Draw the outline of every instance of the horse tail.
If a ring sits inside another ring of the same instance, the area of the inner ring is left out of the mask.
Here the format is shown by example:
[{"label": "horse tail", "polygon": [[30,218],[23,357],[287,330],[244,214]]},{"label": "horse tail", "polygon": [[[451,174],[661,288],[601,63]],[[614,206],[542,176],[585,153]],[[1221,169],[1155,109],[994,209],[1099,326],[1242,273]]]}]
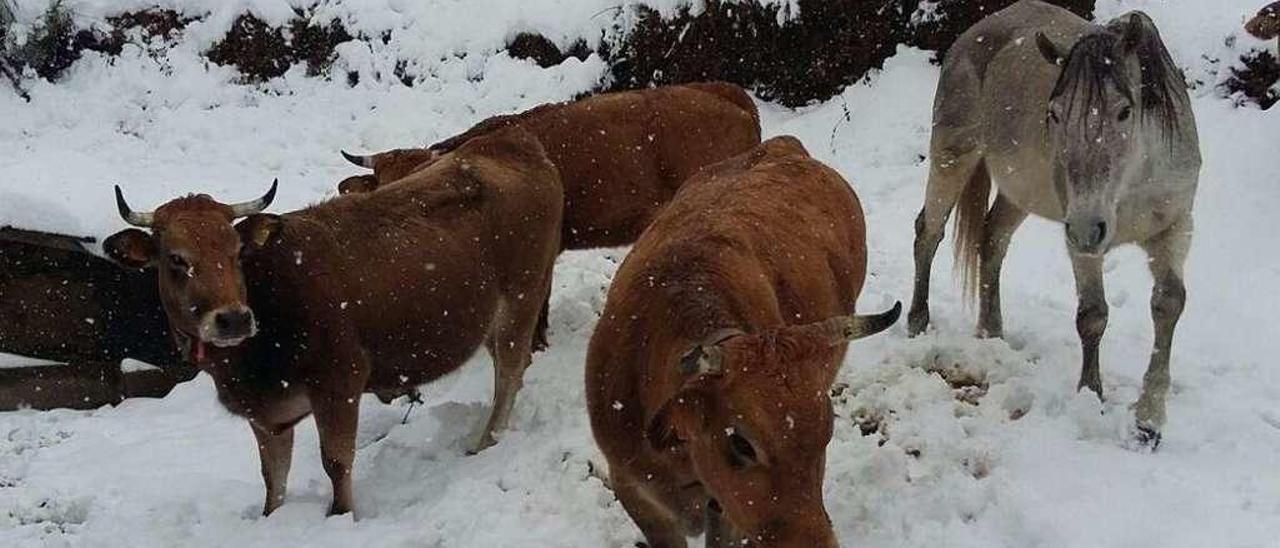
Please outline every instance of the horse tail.
[{"label": "horse tail", "polygon": [[955,213],[955,264],[959,273],[966,302],[976,302],[980,283],[981,250],[986,234],[986,215],[988,210],[991,185],[991,179],[985,161],[980,161],[974,170],[959,199]]}]

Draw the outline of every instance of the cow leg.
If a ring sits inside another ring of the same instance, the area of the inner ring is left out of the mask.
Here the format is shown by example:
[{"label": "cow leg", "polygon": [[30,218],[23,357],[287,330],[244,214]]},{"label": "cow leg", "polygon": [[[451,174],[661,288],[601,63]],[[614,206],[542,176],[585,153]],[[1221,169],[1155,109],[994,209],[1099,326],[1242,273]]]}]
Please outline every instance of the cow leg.
[{"label": "cow leg", "polygon": [[1108,306],[1105,299],[1102,271],[1102,256],[1086,256],[1072,253],[1071,257],[1078,298],[1078,306],[1076,322],[1083,352],[1083,360],[1078,389],[1087,387],[1102,400],[1103,392],[1100,375],[1099,356],[1100,342],[1107,325],[1108,317]]},{"label": "cow leg", "polygon": [[1142,244],[1150,258],[1149,265],[1154,281],[1150,307],[1154,325],[1155,341],[1148,368],[1144,376],[1142,393],[1135,405],[1135,412],[1139,441],[1156,449],[1160,441],[1160,430],[1165,422],[1166,399],[1170,384],[1169,364],[1174,332],[1185,304],[1186,292],[1183,280],[1183,265],[1189,248],[1192,231],[1192,219],[1188,213],[1184,218],[1156,237]]},{"label": "cow leg", "polygon": [[541,352],[545,350],[549,347],[548,333],[549,327],[549,298],[543,302],[535,330],[533,335],[532,352]]},{"label": "cow leg", "polygon": [[[487,345],[494,364],[494,395],[493,406],[487,423],[479,439],[470,452],[474,454],[496,444],[496,433],[506,429],[516,397],[523,384],[523,375],[531,361],[531,347],[533,331],[537,325],[538,312],[536,308],[526,311],[518,310],[507,303],[502,306],[503,311],[498,314],[496,326],[491,334]],[[516,308],[524,303],[516,303]]]},{"label": "cow leg", "polygon": [[350,512],[353,508],[352,475],[358,419],[360,394],[347,394],[327,393],[311,402],[319,434],[323,466],[333,485],[333,500],[328,515],[344,514]]},{"label": "cow leg", "polygon": [[1000,287],[1000,280],[1002,264],[1014,233],[1029,214],[1014,204],[1003,194],[999,194],[985,220],[986,228],[985,237],[981,248],[979,298],[980,306],[978,329],[978,336],[997,338],[1002,337],[1002,317]]},{"label": "cow leg", "polygon": [[286,494],[287,480],[290,470],[294,436],[294,430],[292,426],[278,433],[273,433],[252,421],[250,424],[256,438],[260,456],[261,471],[266,489],[263,515],[268,516],[283,503]]},{"label": "cow leg", "polygon": [[654,474],[646,474],[647,478],[641,481],[622,475],[612,476],[616,496],[644,536],[649,548],[688,548],[687,539],[679,517],[660,500],[653,490],[667,484]]},{"label": "cow leg", "polygon": [[920,335],[927,327],[930,319],[928,302],[932,264],[939,244],[944,234],[945,224],[965,187],[978,168],[981,157],[976,153],[957,158],[949,154],[940,154],[932,162],[924,205],[915,222],[915,238],[914,249],[915,277],[912,303],[908,316],[908,332],[910,336]]}]

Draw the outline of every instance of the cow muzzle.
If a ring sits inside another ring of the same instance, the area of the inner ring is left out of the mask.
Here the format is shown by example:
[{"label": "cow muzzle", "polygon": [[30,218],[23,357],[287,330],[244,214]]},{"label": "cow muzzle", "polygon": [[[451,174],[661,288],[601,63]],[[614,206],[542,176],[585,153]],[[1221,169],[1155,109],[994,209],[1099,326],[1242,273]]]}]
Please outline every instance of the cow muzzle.
[{"label": "cow muzzle", "polygon": [[242,305],[221,307],[206,314],[200,324],[198,336],[201,340],[219,347],[230,347],[238,345],[256,334],[257,328],[253,313],[248,307]]}]

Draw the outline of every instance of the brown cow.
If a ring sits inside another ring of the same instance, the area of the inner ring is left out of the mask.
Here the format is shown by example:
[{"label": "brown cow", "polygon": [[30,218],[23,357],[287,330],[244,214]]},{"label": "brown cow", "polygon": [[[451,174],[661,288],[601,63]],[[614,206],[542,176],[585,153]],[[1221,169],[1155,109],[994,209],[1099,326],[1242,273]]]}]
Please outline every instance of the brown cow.
[{"label": "brown cow", "polygon": [[[373,169],[375,174],[352,177],[339,183],[340,193],[367,191],[401,178],[428,165],[441,154],[455,148],[473,138],[501,128],[520,125],[537,136],[560,171],[565,191],[562,249],[580,249],[626,245],[634,241],[685,180],[701,168],[745,151],[760,143],[759,115],[753,101],[740,87],[727,83],[713,82],[602,94],[572,102],[543,105],[521,113],[490,118],[461,134],[424,149],[399,149],[363,157],[342,153],[351,163]],[[535,349],[546,347],[546,313],[544,309],[535,338]]]},{"label": "brown cow", "polygon": [[1280,34],[1280,2],[1273,2],[1260,10],[1251,20],[1247,22],[1245,27],[1248,33],[1261,40],[1269,40],[1276,39]]},{"label": "brown cow", "polygon": [[[563,197],[558,174],[534,136],[517,127],[470,141],[427,169],[374,193],[347,196],[280,216],[256,214],[268,204],[276,188],[256,203],[227,206],[203,195],[175,199],[151,213],[134,213],[117,194],[120,211],[130,224],[152,228],[152,234],[132,228],[112,236],[104,245],[111,256],[130,266],[157,267],[162,301],[172,329],[188,344],[191,358],[214,379],[222,405],[247,419],[257,437],[267,491],[264,514],[269,514],[283,501],[292,448],[293,426],[313,412],[316,417],[324,466],[335,488],[331,514],[352,509],[351,475],[360,393],[404,390],[454,371],[484,343],[495,363],[494,407],[475,450],[494,444],[494,433],[504,427],[530,358],[531,337],[541,304],[548,293],[558,244]],[[234,218],[249,217],[232,228]]]},{"label": "brown cow", "polygon": [[613,489],[652,547],[686,547],[686,537],[706,530],[711,545],[748,541],[754,545],[815,548],[837,545],[821,496],[826,447],[832,435],[833,412],[828,393],[845,353],[847,341],[880,332],[896,322],[901,306],[876,316],[851,316],[865,276],[864,220],[856,196],[838,173],[809,157],[797,139],[780,136],[693,177],[643,234],[615,276],[603,315],[590,342],[586,375],[588,406],[595,439],[608,460]]}]

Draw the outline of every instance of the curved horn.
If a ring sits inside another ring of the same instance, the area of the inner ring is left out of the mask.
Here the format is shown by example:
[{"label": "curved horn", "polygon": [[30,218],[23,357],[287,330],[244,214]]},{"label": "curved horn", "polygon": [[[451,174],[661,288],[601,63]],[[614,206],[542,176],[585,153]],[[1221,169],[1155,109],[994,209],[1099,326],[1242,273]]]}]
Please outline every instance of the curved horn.
[{"label": "curved horn", "polygon": [[373,157],[371,156],[359,156],[350,154],[345,151],[340,151],[344,158],[351,163],[358,166],[372,169],[374,168]]},{"label": "curved horn", "polygon": [[829,337],[830,344],[834,345],[863,338],[880,332],[892,326],[899,318],[902,306],[900,302],[896,302],[892,309],[878,314],[841,316],[819,322],[823,330]]},{"label": "curved horn", "polygon": [[139,227],[151,227],[154,222],[154,212],[137,212],[132,210],[123,197],[122,191],[119,185],[114,186],[117,207],[120,215],[124,221],[131,225]]},{"label": "curved horn", "polygon": [[264,210],[270,205],[274,198],[277,190],[278,183],[278,179],[273,181],[270,189],[261,197],[255,200],[230,205],[234,218],[244,217],[258,213]]}]

